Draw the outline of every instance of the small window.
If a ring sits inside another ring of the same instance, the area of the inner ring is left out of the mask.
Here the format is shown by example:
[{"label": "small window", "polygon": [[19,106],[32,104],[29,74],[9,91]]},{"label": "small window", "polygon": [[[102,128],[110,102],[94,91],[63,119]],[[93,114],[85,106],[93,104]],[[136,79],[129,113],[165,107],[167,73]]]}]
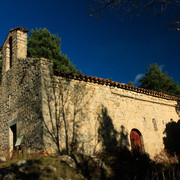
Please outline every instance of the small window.
[{"label": "small window", "polygon": [[158,131],[157,124],[155,118],[153,118],[152,121],[154,128],[155,131]]},{"label": "small window", "polygon": [[17,140],[17,125],[15,124],[11,126],[10,127],[12,136],[11,137],[11,142],[12,140],[11,144],[12,142],[12,147],[10,147],[14,150],[16,150],[15,144]]},{"label": "small window", "polygon": [[12,35],[9,39],[9,54],[10,52],[9,57],[9,66],[11,69],[12,65]]}]

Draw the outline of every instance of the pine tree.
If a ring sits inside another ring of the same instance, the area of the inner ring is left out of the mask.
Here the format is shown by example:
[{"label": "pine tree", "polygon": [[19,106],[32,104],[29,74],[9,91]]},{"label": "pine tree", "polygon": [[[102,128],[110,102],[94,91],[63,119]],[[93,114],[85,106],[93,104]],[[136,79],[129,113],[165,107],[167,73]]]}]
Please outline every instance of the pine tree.
[{"label": "pine tree", "polygon": [[67,56],[68,55],[62,55],[61,52],[60,48],[61,44],[61,40],[57,35],[49,33],[51,32],[46,29],[47,28],[41,29],[36,29],[36,31],[32,30],[31,29],[30,36],[29,38],[28,36],[28,53],[27,51],[28,57],[36,57],[38,58],[43,57],[53,61],[54,65],[54,69],[58,69],[64,71],[76,73],[80,73],[80,71],[76,70],[75,65],[72,64],[72,63]]},{"label": "pine tree", "polygon": [[143,78],[139,80],[141,83],[140,87],[147,89],[152,90],[159,92],[165,93],[170,95],[180,97],[180,87],[177,82],[174,82],[173,78],[167,76],[167,73],[163,73],[159,67],[157,63],[150,65],[147,69],[146,74]]}]

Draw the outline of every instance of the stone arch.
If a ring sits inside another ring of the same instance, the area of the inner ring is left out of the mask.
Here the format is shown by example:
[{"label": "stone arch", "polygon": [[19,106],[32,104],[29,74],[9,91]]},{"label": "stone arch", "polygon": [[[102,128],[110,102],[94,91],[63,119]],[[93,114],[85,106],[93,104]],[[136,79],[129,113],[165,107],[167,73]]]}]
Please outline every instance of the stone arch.
[{"label": "stone arch", "polygon": [[138,152],[142,153],[144,152],[144,148],[143,139],[141,132],[137,129],[133,128],[130,133],[130,136],[131,148],[133,152]]}]

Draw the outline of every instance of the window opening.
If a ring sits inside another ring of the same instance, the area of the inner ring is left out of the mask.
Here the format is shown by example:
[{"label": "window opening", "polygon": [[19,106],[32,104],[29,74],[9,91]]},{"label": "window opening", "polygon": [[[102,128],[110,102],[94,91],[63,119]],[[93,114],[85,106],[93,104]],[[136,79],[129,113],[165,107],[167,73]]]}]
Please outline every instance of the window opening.
[{"label": "window opening", "polygon": [[10,127],[10,128],[12,132],[12,140],[13,150],[15,150],[16,149],[15,144],[17,140],[17,124],[15,124]]},{"label": "window opening", "polygon": [[153,126],[155,131],[158,131],[156,119],[155,121],[155,118],[152,119]]},{"label": "window opening", "polygon": [[9,57],[10,57],[9,61],[10,65],[9,63],[10,69],[12,66],[12,35],[9,39],[9,54],[10,52]]}]

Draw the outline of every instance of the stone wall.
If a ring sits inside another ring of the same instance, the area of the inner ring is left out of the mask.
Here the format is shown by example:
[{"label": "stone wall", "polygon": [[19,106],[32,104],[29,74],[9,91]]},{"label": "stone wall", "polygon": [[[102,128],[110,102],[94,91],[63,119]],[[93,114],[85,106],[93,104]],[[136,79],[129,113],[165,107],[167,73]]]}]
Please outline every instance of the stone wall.
[{"label": "stone wall", "polygon": [[42,149],[43,146],[42,141],[42,137],[41,104],[41,88],[40,59],[16,59],[16,64],[3,74],[4,77],[1,86],[1,95],[0,108],[1,126],[0,133],[2,138],[0,142],[0,146],[2,150],[12,149],[12,139],[11,126],[13,122],[17,125],[17,136],[24,135],[22,143],[22,147],[24,144],[26,148],[35,149]]},{"label": "stone wall", "polygon": [[41,106],[41,75],[40,71],[41,65],[41,59],[26,59],[27,51],[27,29],[23,29],[22,27],[11,29],[4,43],[3,48],[2,78],[2,82],[0,87],[1,91],[0,98],[0,125],[1,123],[0,134],[1,138],[0,145],[0,149],[3,151],[8,151],[13,149],[18,136],[23,134],[23,140],[21,146],[30,149],[43,149],[43,145],[42,136],[43,132]]},{"label": "stone wall", "polygon": [[[54,75],[48,76],[51,71],[45,66],[41,68],[47,73],[42,75],[42,107],[43,119],[46,123],[50,132],[53,130],[52,123],[56,129],[55,121],[58,121],[61,125],[59,128],[59,135],[61,149],[66,147],[67,138],[70,145],[73,141],[73,135],[76,136],[78,149],[89,154],[99,151],[103,151],[105,150],[111,152],[117,148],[128,147],[126,148],[131,149],[130,133],[133,128],[137,130],[142,134],[143,149],[152,158],[163,150],[164,146],[163,142],[164,132],[167,123],[171,121],[178,121],[179,118],[175,108],[177,103],[176,101],[151,95],[147,95],[142,93],[106,85],[99,84],[94,82],[87,82],[82,79],[80,80],[76,80],[72,78],[53,76]],[[47,131],[44,135],[45,148],[53,151],[56,146],[52,146],[52,138]],[[68,128],[65,128],[64,120],[65,121]],[[66,129],[68,133],[68,138],[66,135]],[[77,92],[75,89],[81,89]],[[61,107],[63,103],[64,108]],[[63,110],[65,114],[63,115]]]}]

